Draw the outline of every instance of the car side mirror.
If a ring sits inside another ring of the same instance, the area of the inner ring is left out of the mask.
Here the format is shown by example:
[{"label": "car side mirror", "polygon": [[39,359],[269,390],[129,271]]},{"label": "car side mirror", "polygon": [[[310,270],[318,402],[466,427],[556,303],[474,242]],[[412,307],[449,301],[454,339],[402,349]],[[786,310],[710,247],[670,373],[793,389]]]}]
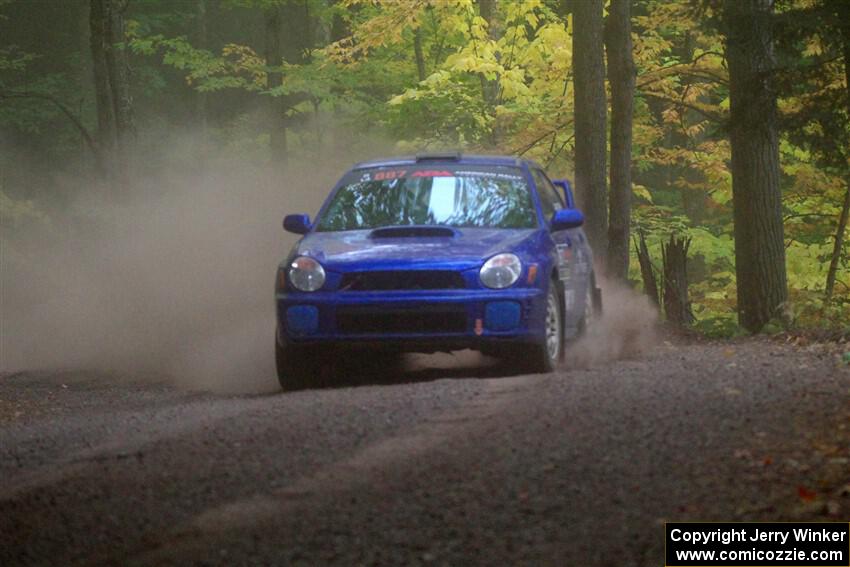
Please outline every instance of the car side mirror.
[{"label": "car side mirror", "polygon": [[571,208],[556,210],[551,219],[551,230],[556,231],[577,228],[583,225],[586,219],[580,210]]},{"label": "car side mirror", "polygon": [[563,191],[565,199],[566,204],[568,208],[575,208],[575,201],[572,189],[571,182],[567,179],[560,179],[556,180],[553,180],[552,183]]},{"label": "car side mirror", "polygon": [[309,231],[311,227],[309,215],[305,214],[292,214],[290,215],[286,215],[283,220],[283,228],[288,232],[296,234],[305,234]]}]

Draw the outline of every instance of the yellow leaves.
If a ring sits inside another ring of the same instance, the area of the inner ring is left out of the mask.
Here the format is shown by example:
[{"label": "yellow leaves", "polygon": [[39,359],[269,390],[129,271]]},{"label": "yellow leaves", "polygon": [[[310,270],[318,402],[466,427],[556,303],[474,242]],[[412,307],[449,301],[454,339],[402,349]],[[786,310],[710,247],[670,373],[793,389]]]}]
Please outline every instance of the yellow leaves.
[{"label": "yellow leaves", "polygon": [[653,201],[651,194],[647,187],[637,184],[633,184],[632,189],[633,194],[650,203],[654,202]]},{"label": "yellow leaves", "polygon": [[[645,15],[634,16],[635,26],[640,32],[633,35],[635,62],[638,69],[636,88],[639,96],[643,95],[654,112],[639,109],[636,115],[635,142],[651,145],[662,144],[662,140],[669,140],[670,133],[686,137],[690,146],[705,139],[728,114],[728,100],[718,99],[718,90],[728,83],[728,73],[724,65],[722,37],[708,28],[695,25],[693,6],[689,0],[650,0]],[[684,158],[684,153],[672,159],[690,162],[694,156]],[[685,36],[691,53],[683,57]],[[652,160],[671,158],[655,155]]]},{"label": "yellow leaves", "polygon": [[[571,37],[561,22],[550,22],[542,25],[538,30],[536,36],[526,48],[516,56],[517,63],[528,68],[531,77],[539,77],[546,81],[555,83],[548,86],[557,86],[561,83],[560,79],[567,75],[571,66],[572,58],[572,44]],[[546,89],[546,85],[541,84],[534,88]]]},{"label": "yellow leaves", "polygon": [[430,96],[435,93],[444,91],[452,82],[452,73],[447,70],[438,70],[420,83],[418,88],[412,88],[408,89],[403,93],[392,97],[387,103],[392,106],[398,106],[406,102],[418,100]]},{"label": "yellow leaves", "polygon": [[488,37],[488,22],[479,16],[475,15],[470,18],[467,23],[469,34],[471,38],[480,41],[485,41]]},{"label": "yellow leaves", "polygon": [[[356,64],[358,60],[368,55],[373,50],[401,42],[404,31],[417,28],[424,9],[432,5],[440,5],[444,3],[431,0],[376,0],[369,3],[378,9],[373,16],[355,27],[352,36],[329,45],[323,51],[330,61],[350,65]],[[361,0],[348,0],[346,5],[350,7],[356,4],[362,4]]]},{"label": "yellow leaves", "polygon": [[541,9],[543,5],[541,0],[522,0],[518,1],[508,2],[504,4],[505,16],[505,21],[511,25],[515,25],[520,21],[526,21],[533,27],[537,25],[539,19],[536,12]]},{"label": "yellow leaves", "polygon": [[533,44],[539,46],[538,49],[551,54],[561,53],[565,53],[570,57],[572,48],[572,37],[567,31],[566,27],[560,22],[551,22],[545,24],[538,29],[535,40]]},{"label": "yellow leaves", "polygon": [[821,56],[824,52],[824,47],[823,42],[819,35],[813,35],[806,43],[803,53],[804,56],[812,57]]},{"label": "yellow leaves", "polygon": [[261,65],[263,62],[253,49],[247,46],[232,43],[225,45],[222,51],[222,54],[227,57],[231,57],[235,56],[239,61],[248,62],[254,62]]},{"label": "yellow leaves", "polygon": [[506,71],[501,75],[500,84],[502,91],[503,98],[506,100],[512,100],[529,93],[529,89],[525,84],[525,75],[523,69],[519,68],[515,68]]},{"label": "yellow leaves", "polygon": [[481,74],[488,80],[495,80],[505,72],[504,68],[497,60],[494,51],[485,45],[478,54],[468,49],[462,51],[447,58],[444,66],[444,70],[455,73],[468,74]]},{"label": "yellow leaves", "polygon": [[[559,113],[566,113],[573,100],[565,94],[564,79],[569,68],[571,52],[571,39],[563,22],[552,17],[542,0],[528,0],[500,3],[498,17],[501,27],[498,37],[491,37],[487,22],[479,16],[475,3],[465,0],[461,2],[438,2],[431,5],[440,5],[439,27],[459,36],[457,45],[434,72],[417,86],[389,99],[389,104],[395,108],[414,101],[465,100],[473,107],[487,103],[486,112],[472,111],[467,122],[489,130],[497,120],[503,127],[503,131],[512,131],[517,120],[526,120],[546,107],[551,109],[547,117],[563,120]],[[480,79],[497,83],[496,100],[484,101]],[[529,27],[535,28],[537,33],[529,39]]]},{"label": "yellow leaves", "polygon": [[831,243],[820,244],[812,243],[805,244],[795,241],[790,241],[786,247],[786,264],[790,279],[789,284],[796,289],[817,290],[823,289],[829,262],[824,262],[823,258],[828,257],[831,252]]}]

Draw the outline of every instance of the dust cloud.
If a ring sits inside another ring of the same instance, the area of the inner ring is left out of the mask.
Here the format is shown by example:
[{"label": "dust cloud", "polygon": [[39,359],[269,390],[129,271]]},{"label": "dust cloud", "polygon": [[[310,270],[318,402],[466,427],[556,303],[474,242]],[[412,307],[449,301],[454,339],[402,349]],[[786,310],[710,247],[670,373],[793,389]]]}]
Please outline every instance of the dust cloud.
[{"label": "dust cloud", "polygon": [[[352,162],[369,156],[350,152],[298,160],[285,167],[275,168],[222,155],[207,156],[203,163],[176,157],[189,155],[198,148],[197,140],[187,138],[135,164],[148,164],[132,184],[94,182],[78,179],[53,180],[54,185],[77,195],[64,203],[20,220],[5,219],[0,250],[0,371],[67,368],[94,368],[108,371],[115,379],[176,381],[179,386],[227,392],[258,392],[274,390],[277,385],[273,364],[274,310],[273,291],[277,265],[296,240],[281,229],[283,214],[301,212],[315,213],[335,181]],[[387,144],[374,142],[375,153]]]},{"label": "dust cloud", "polygon": [[585,334],[565,351],[565,367],[584,368],[619,359],[635,357],[646,352],[659,343],[658,310],[646,296],[617,282],[603,279],[599,283],[603,298],[603,314],[595,318]]},{"label": "dust cloud", "polygon": [[[382,153],[393,153],[392,144],[378,139],[331,155],[327,151],[307,159],[294,160],[284,168],[229,157],[228,152],[186,160],[201,144],[189,136],[164,145],[152,155],[136,156],[137,171],[131,183],[107,183],[72,175],[50,180],[48,196],[34,201],[37,213],[4,219],[0,249],[0,371],[85,368],[107,371],[114,380],[158,380],[189,388],[241,394],[277,390],[273,359],[274,313],[273,289],[277,264],[296,240],[281,229],[282,215],[297,212],[315,213],[335,181],[352,162]],[[654,310],[635,292],[605,285],[605,317],[568,352],[568,365],[586,366],[637,352],[653,344]],[[413,367],[432,367],[436,361],[409,360]],[[68,171],[83,171],[78,164]]]}]

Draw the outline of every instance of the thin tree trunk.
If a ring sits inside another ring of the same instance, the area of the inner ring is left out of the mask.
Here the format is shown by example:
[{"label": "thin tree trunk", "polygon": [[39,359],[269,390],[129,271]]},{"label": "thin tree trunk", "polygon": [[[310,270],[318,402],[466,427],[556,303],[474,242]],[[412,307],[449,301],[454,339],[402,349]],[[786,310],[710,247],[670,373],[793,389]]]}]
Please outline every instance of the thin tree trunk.
[{"label": "thin tree trunk", "polygon": [[[498,26],[496,18],[496,4],[495,0],[478,0],[480,17],[488,23],[488,38],[495,40],[498,36]],[[488,106],[492,108],[497,104],[498,92],[498,80],[488,80],[483,73],[479,75],[481,83],[483,97]]]},{"label": "thin tree trunk", "polygon": [[420,82],[425,80],[426,76],[426,71],[421,38],[421,31],[418,26],[414,31],[414,44],[413,42],[415,59],[417,70],[417,75]]},{"label": "thin tree trunk", "polygon": [[[265,10],[265,62],[269,70],[267,74],[267,89],[274,89],[282,86],[282,76],[280,72],[272,69],[278,69],[282,66],[281,43],[281,22],[279,6],[271,6]],[[270,149],[272,161],[285,163],[287,156],[287,146],[286,127],[284,117],[284,110],[281,96],[268,96],[267,101],[267,112],[270,131]]]},{"label": "thin tree trunk", "polygon": [[[829,260],[829,271],[826,275],[826,302],[829,303],[832,299],[832,294],[835,289],[835,278],[838,271],[838,265],[841,261],[841,252],[844,247],[844,234],[847,229],[847,218],[850,213],[850,175],[847,175],[847,191],[844,195],[844,202],[841,208],[841,213],[838,218],[838,226],[835,231],[835,240],[832,246],[832,256]],[[841,30],[842,42],[842,49],[844,57],[844,80],[848,90],[844,93],[847,98],[847,111],[850,112],[850,24],[845,20]]]},{"label": "thin tree trunk", "polygon": [[628,278],[631,204],[632,193],[631,160],[633,105],[636,71],[632,51],[630,11],[631,0],[612,0],[607,21],[606,36],[609,81],[612,95],[610,190],[607,267],[607,277],[624,281]]},{"label": "thin tree trunk", "polygon": [[[479,79],[481,84],[482,94],[485,103],[494,120],[494,124],[491,136],[491,142],[493,146],[497,146],[501,137],[501,130],[495,115],[495,108],[499,102],[499,82],[498,78],[492,79],[488,79],[484,73],[479,73]],[[487,22],[488,28],[488,38],[494,41],[498,38],[499,33],[496,9],[497,4],[495,0],[478,0],[479,11],[480,17]]]},{"label": "thin tree trunk", "polygon": [[787,299],[787,289],[783,224],[782,220],[776,106],[776,95],[771,85],[774,57],[771,24],[773,0],[725,0],[723,17],[727,32],[726,50],[730,79],[730,131],[736,267],[739,323],[750,332],[758,332],[772,317],[781,315],[781,307]]},{"label": "thin tree trunk", "polygon": [[[208,37],[208,17],[207,0],[197,0],[196,9],[196,46],[200,49],[208,49],[209,44]],[[206,138],[208,126],[208,93],[196,90],[194,94],[195,98],[195,121],[199,129],[202,138],[206,143]]]},{"label": "thin tree trunk", "polygon": [[[91,63],[90,16],[90,0],[76,0],[77,6],[77,14],[76,29],[74,35],[77,39],[79,54],[76,79],[79,86],[76,95],[76,115],[81,116],[86,102],[90,100],[88,86],[91,86],[93,74]],[[88,151],[91,144],[81,134],[80,145],[82,151]],[[86,167],[85,161],[81,160],[77,166],[82,169]],[[96,166],[101,167],[102,163]]]},{"label": "thin tree trunk", "polygon": [[135,132],[132,108],[132,99],[129,86],[129,67],[126,50],[124,46],[125,38],[124,12],[127,6],[128,0],[111,0],[109,36],[109,44],[106,53],[107,64],[109,68],[110,84],[114,108],[116,131],[116,137],[120,147],[125,145]]},{"label": "thin tree trunk", "polygon": [[[283,9],[283,38],[281,45],[283,60],[290,64],[297,65],[308,65],[312,59],[312,50],[314,43],[313,30],[315,26],[315,19],[310,12],[310,4],[308,0],[291,0]],[[314,104],[314,109],[318,109],[315,98],[311,93],[304,91],[284,95],[281,99],[282,111],[284,115],[284,125],[287,126],[297,120],[305,120],[304,113],[293,116],[287,116],[287,112],[298,104],[309,101]]]},{"label": "thin tree trunk", "polygon": [[126,53],[123,44],[125,40],[123,13],[127,5],[127,0],[91,0],[89,17],[91,49],[98,123],[97,140],[104,153],[111,154],[108,161],[110,170],[121,179],[126,175],[130,153],[127,144],[134,131],[132,108],[132,100],[129,87],[129,70]]},{"label": "thin tree trunk", "polygon": [[90,33],[90,39],[97,119],[97,131],[96,135],[97,143],[103,148],[108,151],[116,145],[115,110],[106,54],[109,40],[109,32],[111,17],[110,11],[111,5],[110,0],[91,0],[89,17]]},{"label": "thin tree trunk", "polygon": [[850,213],[850,178],[847,182],[847,187],[839,220],[835,235],[833,249],[827,276],[825,294],[826,302],[830,302],[833,295],[837,272],[841,257],[844,243],[845,234]]},{"label": "thin tree trunk", "polygon": [[80,104],[84,104],[89,97],[89,93],[88,88],[91,84],[93,73],[91,57],[87,56],[91,54],[90,0],[76,0],[77,4],[77,15],[76,28],[74,34],[77,41],[76,47],[80,56],[77,60],[76,71],[77,72],[76,79],[79,85],[79,89],[76,95]]},{"label": "thin tree trunk", "polygon": [[603,260],[607,249],[607,212],[606,155],[607,105],[605,87],[605,73],[603,35],[603,0],[582,0],[574,3],[573,64],[574,73],[575,175],[576,187],[582,196],[587,216],[587,234],[599,260]]},{"label": "thin tree trunk", "polygon": [[[847,178],[847,187],[834,240],[834,244],[827,276],[825,294],[826,302],[831,302],[834,290],[834,286],[843,248],[846,229],[850,212],[850,174]],[[845,20],[845,25],[842,30],[843,55],[846,86],[846,94],[848,112],[850,112],[850,26]]]}]

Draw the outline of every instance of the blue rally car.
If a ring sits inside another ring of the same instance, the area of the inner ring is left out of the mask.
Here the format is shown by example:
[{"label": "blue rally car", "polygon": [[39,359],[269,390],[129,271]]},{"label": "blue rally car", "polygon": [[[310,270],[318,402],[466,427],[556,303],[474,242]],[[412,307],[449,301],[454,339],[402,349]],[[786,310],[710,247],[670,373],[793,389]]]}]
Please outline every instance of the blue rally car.
[{"label": "blue rally car", "polygon": [[469,348],[521,362],[528,372],[551,372],[563,354],[564,341],[581,333],[602,302],[593,271],[592,253],[582,229],[584,217],[576,207],[568,181],[551,181],[537,163],[512,157],[451,154],[434,154],[376,160],[357,164],[341,178],[313,221],[303,214],[285,216],[284,229],[303,236],[279,268],[276,287],[277,322],[276,357],[279,380],[284,389],[304,388],[315,384],[323,366],[333,361],[336,348],[357,348],[396,352],[436,352]]}]

